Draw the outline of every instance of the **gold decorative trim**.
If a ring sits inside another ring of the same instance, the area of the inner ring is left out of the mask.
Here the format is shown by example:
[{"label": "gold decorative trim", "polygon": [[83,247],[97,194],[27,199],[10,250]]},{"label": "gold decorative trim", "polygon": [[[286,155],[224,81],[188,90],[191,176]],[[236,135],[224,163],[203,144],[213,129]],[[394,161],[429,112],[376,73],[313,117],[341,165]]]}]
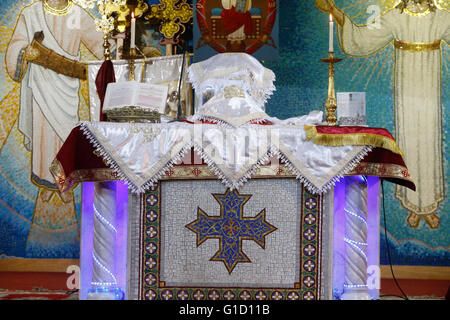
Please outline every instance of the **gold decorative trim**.
[{"label": "gold decorative trim", "polygon": [[[209,166],[205,165],[184,165],[180,166],[174,166],[167,170],[160,180],[192,179],[218,179],[217,175],[213,171]],[[252,176],[252,178],[271,178],[275,177],[280,178],[295,178],[296,176],[289,169],[286,165],[282,164],[275,165],[268,165],[260,166],[255,172]]]},{"label": "gold decorative trim", "polygon": [[110,181],[114,181],[121,180],[114,170],[110,168],[87,169],[77,170],[73,171],[69,176],[66,176],[62,166],[60,162],[56,158],[52,163],[50,167],[50,171],[52,174],[60,191],[65,192],[75,187],[77,183],[89,181],[95,182]]},{"label": "gold decorative trim", "polygon": [[421,52],[425,52],[437,50],[440,50],[441,44],[441,40],[430,43],[429,43],[408,42],[399,40],[395,40],[394,43],[394,47],[397,49],[406,51],[417,52],[417,53]]},{"label": "gold decorative trim", "polygon": [[318,133],[315,126],[304,125],[306,135],[306,139],[320,145],[333,146],[360,145],[358,146],[368,145],[386,149],[391,151],[404,157],[404,154],[395,141],[385,136],[380,135],[371,133],[362,133],[340,134],[330,134]]},{"label": "gold decorative trim", "polygon": [[415,12],[411,11],[406,8],[403,9],[405,13],[411,16],[420,17],[427,15],[432,12],[431,11],[430,8],[427,8],[425,11],[421,12]]},{"label": "gold decorative trim", "polygon": [[53,15],[62,16],[67,15],[71,10],[74,4],[73,3],[71,0],[69,0],[67,4],[64,8],[58,9],[52,7],[48,4],[46,0],[43,0],[43,6],[46,12],[47,12]]},{"label": "gold decorative trim", "polygon": [[395,178],[399,179],[406,180],[413,182],[407,168],[403,166],[394,164],[373,163],[369,162],[360,162],[354,169],[346,175],[359,175],[376,176],[382,178]]},{"label": "gold decorative trim", "polygon": [[160,123],[161,121],[160,113],[158,111],[145,109],[138,106],[124,106],[126,107],[117,108],[103,111],[106,115],[108,121],[115,122],[138,123]]},{"label": "gold decorative trim", "polygon": [[226,99],[230,99],[236,97],[241,98],[245,98],[245,93],[243,89],[235,85],[232,85],[227,87],[222,91],[224,92],[224,96]]}]

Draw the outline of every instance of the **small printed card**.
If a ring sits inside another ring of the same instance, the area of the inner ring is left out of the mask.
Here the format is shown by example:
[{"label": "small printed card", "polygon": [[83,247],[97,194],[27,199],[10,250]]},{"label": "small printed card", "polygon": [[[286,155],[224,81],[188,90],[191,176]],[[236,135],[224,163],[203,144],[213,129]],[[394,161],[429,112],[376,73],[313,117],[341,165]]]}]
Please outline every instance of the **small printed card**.
[{"label": "small printed card", "polygon": [[338,121],[340,125],[366,125],[365,92],[336,92],[337,104],[337,115]]}]

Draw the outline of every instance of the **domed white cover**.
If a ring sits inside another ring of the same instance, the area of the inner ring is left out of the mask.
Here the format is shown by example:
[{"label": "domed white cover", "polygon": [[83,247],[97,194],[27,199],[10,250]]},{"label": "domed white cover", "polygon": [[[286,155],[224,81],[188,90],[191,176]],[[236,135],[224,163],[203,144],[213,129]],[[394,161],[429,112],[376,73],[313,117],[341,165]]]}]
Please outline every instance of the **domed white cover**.
[{"label": "domed white cover", "polygon": [[191,65],[188,72],[189,76],[189,80],[192,84],[196,92],[196,107],[199,108],[203,104],[201,99],[205,82],[209,83],[209,87],[214,89],[216,84],[224,80],[240,80],[246,82],[249,86],[248,90],[250,95],[255,99],[262,109],[264,109],[264,105],[271,94],[275,91],[275,87],[273,83],[275,80],[275,75],[272,70],[266,68],[254,57],[245,53],[222,53],[213,56],[208,59]]},{"label": "domed white cover", "polygon": [[225,122],[235,127],[253,120],[264,121],[268,116],[264,111],[264,106],[268,98],[276,88],[273,84],[275,77],[274,73],[269,69],[265,68],[259,61],[250,55],[243,53],[221,53],[201,62],[192,64],[189,70],[189,80],[192,84],[196,92],[196,111],[193,120],[219,120],[218,122]]}]

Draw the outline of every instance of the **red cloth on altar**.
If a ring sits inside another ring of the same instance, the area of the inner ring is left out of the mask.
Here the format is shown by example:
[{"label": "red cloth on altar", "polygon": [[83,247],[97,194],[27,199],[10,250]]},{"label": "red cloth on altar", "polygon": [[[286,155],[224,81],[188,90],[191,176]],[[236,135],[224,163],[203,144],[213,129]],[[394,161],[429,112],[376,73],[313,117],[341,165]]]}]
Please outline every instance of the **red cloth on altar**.
[{"label": "red cloth on altar", "polygon": [[[101,157],[95,153],[95,149],[90,141],[88,140],[79,127],[75,127],[72,131],[60,150],[57,155],[50,169],[60,190],[65,191],[72,187],[75,183],[89,181],[103,181],[120,180],[113,170],[106,165]],[[415,186],[410,177],[405,163],[402,156],[387,149],[378,147],[374,147],[348,175],[358,175],[377,176],[383,179],[406,187],[415,190]],[[382,128],[346,127],[326,127],[335,133],[361,130],[376,132],[387,136],[391,134],[387,130]],[[193,160],[195,151],[191,149],[191,157]],[[204,161],[201,165],[207,165]]]},{"label": "red cloth on altar", "polygon": [[380,135],[388,138],[394,140],[393,136],[391,135],[389,131],[383,128],[376,128],[356,126],[316,126],[316,129],[319,134],[360,134],[362,133],[367,134],[371,134]]},{"label": "red cloth on altar", "polygon": [[102,64],[98,72],[95,82],[97,91],[100,101],[100,121],[103,121],[103,106],[106,90],[108,84],[116,81],[115,77],[114,68],[113,64],[111,60],[105,60]]}]

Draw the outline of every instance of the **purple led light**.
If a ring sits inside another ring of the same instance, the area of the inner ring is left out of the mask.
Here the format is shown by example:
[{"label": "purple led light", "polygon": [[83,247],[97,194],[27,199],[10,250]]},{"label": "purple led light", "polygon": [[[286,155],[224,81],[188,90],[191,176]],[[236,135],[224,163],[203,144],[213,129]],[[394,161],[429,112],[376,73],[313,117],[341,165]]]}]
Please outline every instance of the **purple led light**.
[{"label": "purple led light", "polygon": [[[345,177],[334,186],[333,240],[333,292],[341,295],[344,289],[345,275],[345,221],[346,217],[345,206],[346,193],[345,186]],[[379,267],[379,256],[380,252],[379,245],[379,234],[380,192],[379,177],[367,176],[367,210],[367,239],[366,254],[368,267],[375,266]],[[379,299],[379,289],[373,289],[369,288],[368,292],[372,299]]]},{"label": "purple led light", "polygon": [[[93,204],[94,198],[94,182],[84,182],[82,188],[82,212],[80,240],[81,244],[80,249],[80,270],[81,275],[79,296],[80,300],[86,300],[88,293],[91,288],[93,261],[93,218],[95,213]],[[114,222],[114,226],[116,230],[116,240],[114,246],[114,262],[113,271],[114,275],[117,280],[117,287],[124,292],[126,292],[126,273],[127,245],[128,206],[128,186],[122,181],[116,183],[116,217]]]}]

